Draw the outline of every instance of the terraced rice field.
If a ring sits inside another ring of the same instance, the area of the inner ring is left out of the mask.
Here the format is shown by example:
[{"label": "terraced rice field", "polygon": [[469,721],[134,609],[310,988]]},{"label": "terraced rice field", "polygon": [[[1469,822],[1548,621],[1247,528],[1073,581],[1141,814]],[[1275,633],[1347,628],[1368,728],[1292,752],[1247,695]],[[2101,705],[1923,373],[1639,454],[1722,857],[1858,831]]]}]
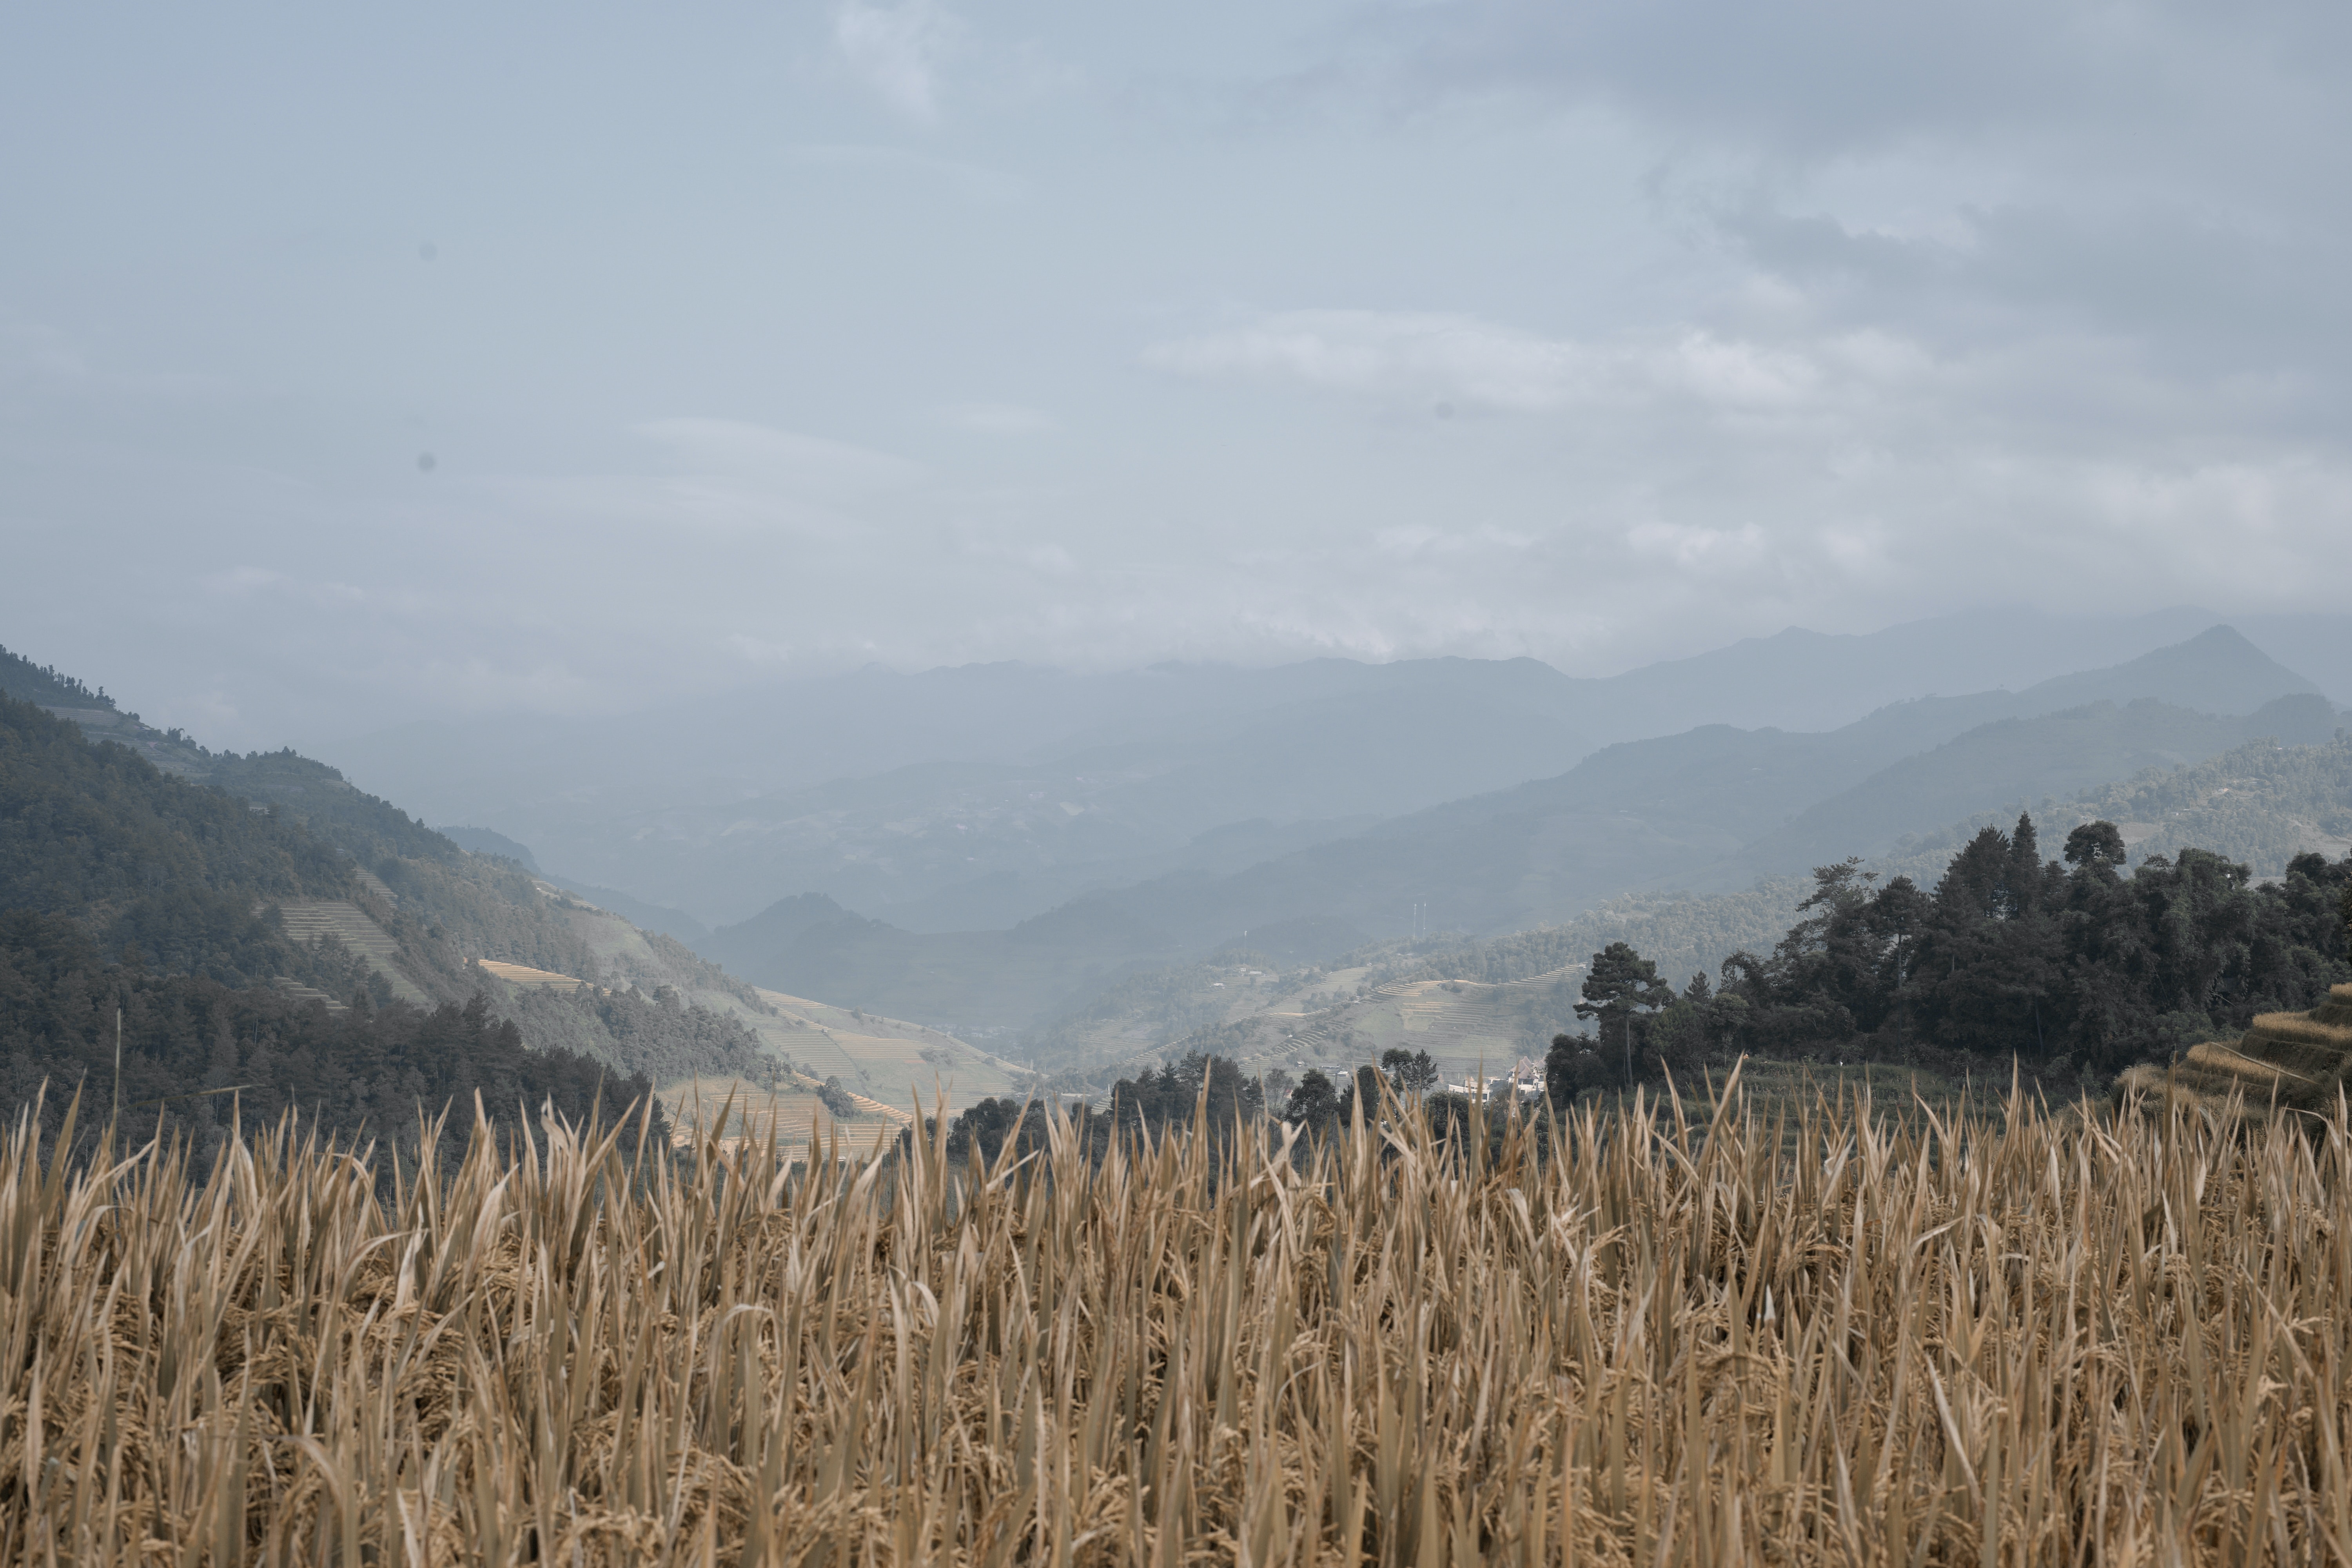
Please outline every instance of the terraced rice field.
[{"label": "terraced rice field", "polygon": [[763,1141],[772,1134],[781,1146],[798,1149],[834,1134],[863,1152],[879,1134],[887,1137],[917,1120],[912,1112],[852,1092],[856,1115],[845,1121],[825,1112],[815,1094],[815,1080],[797,1079],[776,1090],[741,1079],[698,1078],[667,1086],[660,1091],[666,1112],[682,1140],[706,1134]]},{"label": "terraced rice field", "polygon": [[431,1005],[426,994],[397,968],[398,943],[352,901],[337,900],[295,900],[280,901],[281,922],[288,935],[298,942],[314,942],[331,934],[339,939],[345,947],[366,961],[373,972],[385,978],[396,998],[420,1006]]},{"label": "terraced rice field", "polygon": [[480,968],[507,984],[535,989],[571,991],[588,983],[577,977],[495,960],[481,959],[477,961]]}]

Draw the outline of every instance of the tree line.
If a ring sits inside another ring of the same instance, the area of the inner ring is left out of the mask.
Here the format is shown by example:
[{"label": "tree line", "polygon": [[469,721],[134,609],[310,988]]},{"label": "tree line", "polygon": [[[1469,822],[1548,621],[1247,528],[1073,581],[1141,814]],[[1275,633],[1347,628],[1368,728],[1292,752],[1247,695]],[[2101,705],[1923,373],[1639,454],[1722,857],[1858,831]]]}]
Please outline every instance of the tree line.
[{"label": "tree line", "polygon": [[1818,868],[1798,920],[1768,954],[1738,952],[1722,964],[1719,984],[1698,973],[1679,992],[1623,942],[1594,955],[1577,1013],[1593,1023],[1592,1034],[1558,1037],[1547,1059],[1548,1078],[1578,1089],[1627,1079],[1692,1073],[1729,1048],[1781,1058],[1838,1057],[1954,1064],[2016,1057],[2049,1072],[2105,1075],[2206,1039],[2236,1036],[2258,1012],[2305,1010],[2352,975],[2346,934],[2352,919],[2352,860],[2299,854],[2278,879],[2257,882],[2243,865],[2196,847],[2126,868],[2126,844],[2115,823],[2096,820],[2072,829],[2058,858],[2043,858],[2032,816],[2021,813],[2011,832],[1986,826],[1958,852],[1932,889],[1899,876],[1882,883],[1853,859]]},{"label": "tree line", "polygon": [[[1901,875],[1882,882],[1855,858],[1816,869],[1796,921],[1768,953],[1734,952],[1715,978],[1696,973],[1679,990],[1630,943],[1614,941],[1591,956],[1573,1009],[1583,1028],[1556,1033],[1545,1062],[1545,1094],[1556,1105],[1594,1089],[1674,1077],[1688,1083],[1735,1051],[1779,1058],[1905,1061],[1952,1070],[2026,1061],[2043,1076],[2097,1076],[2242,1030],[2256,1013],[2308,1009],[2334,984],[2351,983],[2352,860],[2299,854],[2280,879],[2257,881],[2245,866],[2195,847],[2129,867],[2121,829],[2103,820],[2073,828],[2058,857],[2044,858],[2029,813],[2009,831],[1986,826],[1961,847],[1931,889]],[[1188,1128],[1204,1102],[1216,1137],[1272,1115],[1325,1135],[1402,1110],[1450,1128],[1507,1110],[1439,1089],[1437,1066],[1424,1054],[1393,1048],[1337,1080],[1318,1070],[1253,1080],[1227,1058],[1196,1052],[1116,1085],[1103,1108],[1071,1110],[1080,1146],[1098,1155],[1118,1134]],[[1043,1105],[984,1100],[950,1124],[950,1152],[992,1160],[1009,1140],[1024,1154],[1047,1147]]]},{"label": "tree line", "polygon": [[456,1103],[467,1116],[478,1092],[494,1123],[508,1124],[547,1105],[570,1119],[651,1100],[653,1083],[568,1050],[528,1050],[515,1024],[492,1015],[484,997],[432,1008],[358,1005],[341,1012],[268,986],[231,986],[209,976],[151,969],[135,948],[111,963],[79,922],[31,911],[0,911],[0,1094],[11,1107],[38,1106],[43,1131],[57,1133],[77,1092],[82,1099],[78,1125],[85,1140],[120,1109],[119,1132],[135,1143],[159,1134],[185,1136],[206,1159],[238,1117],[249,1127],[292,1110],[323,1131],[414,1149],[417,1112]]}]

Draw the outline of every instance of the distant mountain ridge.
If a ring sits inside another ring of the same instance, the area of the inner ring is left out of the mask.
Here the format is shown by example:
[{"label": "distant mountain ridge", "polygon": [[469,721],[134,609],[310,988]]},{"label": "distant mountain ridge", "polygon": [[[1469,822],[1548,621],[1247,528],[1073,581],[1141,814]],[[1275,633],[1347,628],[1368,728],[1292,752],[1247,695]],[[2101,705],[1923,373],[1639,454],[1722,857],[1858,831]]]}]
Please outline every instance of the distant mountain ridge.
[{"label": "distant mountain ridge", "polygon": [[1709,886],[1734,887],[1752,876],[1790,874],[1847,854],[1877,855],[1925,822],[1958,818],[2005,800],[2060,799],[2147,771],[2194,764],[2262,737],[2297,746],[2321,745],[2335,737],[2336,715],[2316,692],[2275,698],[2245,719],[2221,718],[2139,697],[2122,708],[2105,699],[2058,713],[1999,721],[1929,752],[1905,759],[1862,784],[1808,807],[1785,826],[1748,846],[1708,879]]},{"label": "distant mountain ridge", "polygon": [[[917,931],[1004,928],[1087,892],[1182,872],[1222,876],[1423,808],[1559,774],[1600,748],[1717,724],[1825,733],[1924,693],[2025,692],[2041,680],[2116,665],[2206,630],[2221,617],[2183,608],[2128,618],[2070,619],[2019,611],[1972,612],[1852,636],[1790,630],[1602,678],[1571,677],[1533,659],[1422,658],[1377,665],[1328,658],[1262,669],[1185,664],[1097,674],[998,664],[898,674],[877,669],[597,721],[508,719],[429,724],[336,744],[328,753],[378,792],[427,807],[439,820],[481,822],[533,847],[551,871],[719,925],[745,918],[785,893],[822,888],[851,907]],[[2300,647],[2352,647],[2352,617],[2292,621],[2263,623]],[[2252,709],[2151,689],[2104,693],[2118,702],[2146,694],[2216,712]]]},{"label": "distant mountain ridge", "polygon": [[[1041,987],[1071,972],[1122,973],[1200,954],[1249,929],[1314,919],[1377,934],[1399,934],[1417,907],[1442,927],[1490,933],[1560,922],[1630,891],[1741,887],[1878,847],[2004,802],[2066,795],[2158,766],[2194,763],[2266,734],[2308,743],[2333,734],[2336,713],[2307,679],[2270,659],[2228,627],[2217,627],[2117,666],[2007,690],[1896,703],[1825,734],[1707,725],[1683,734],[1611,746],[1554,777],[1426,808],[1224,875],[1181,871],[1079,898],[1049,927],[1083,936],[1084,961],[1009,967],[989,956],[1013,948],[1015,931],[913,934],[866,921],[824,922],[821,943],[760,921],[713,932],[710,949],[744,973],[793,973],[803,992],[827,966],[854,997],[919,1018],[924,1001],[954,990],[946,976],[992,970],[971,992],[1016,1023],[1021,1005],[1051,1006]],[[2172,689],[2242,709],[2238,716],[2202,713],[2150,697]]]},{"label": "distant mountain ridge", "polygon": [[2202,713],[2227,715],[2252,714],[2282,696],[2310,696],[2328,713],[2335,710],[2310,680],[2280,664],[2228,625],[2216,625],[2186,640],[2164,647],[2112,668],[2053,678],[2020,691],[2015,717],[2057,711],[2098,701],[2125,704],[2146,698]]}]

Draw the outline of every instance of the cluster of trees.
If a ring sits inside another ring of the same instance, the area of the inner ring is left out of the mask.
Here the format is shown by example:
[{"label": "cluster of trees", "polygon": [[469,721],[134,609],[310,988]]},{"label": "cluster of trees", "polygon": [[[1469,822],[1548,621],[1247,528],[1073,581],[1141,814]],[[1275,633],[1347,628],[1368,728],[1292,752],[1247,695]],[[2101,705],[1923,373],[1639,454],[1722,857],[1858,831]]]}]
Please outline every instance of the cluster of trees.
[{"label": "cluster of trees", "polygon": [[2126,876],[2124,839],[2112,822],[2085,823],[2070,832],[2060,858],[2043,859],[2031,816],[2021,815],[2011,833],[1987,826],[1956,855],[1932,890],[1899,876],[1882,884],[1853,860],[1818,869],[1799,919],[1767,956],[1741,951],[1724,963],[1720,988],[1699,974],[1679,994],[1622,942],[1595,955],[1577,1013],[1596,1024],[1593,1037],[1557,1037],[1546,1064],[1554,1098],[1633,1077],[1691,1073],[1728,1047],[1789,1058],[1835,1052],[1850,1058],[2020,1057],[2048,1070],[2101,1074],[2240,1029],[2258,1012],[2307,1009],[2333,984],[2352,981],[2346,931],[2352,919],[2352,861],[2301,854],[2278,880],[2255,884],[2245,867],[2199,848],[2150,858]]},{"label": "cluster of trees", "polygon": [[233,987],[203,974],[168,974],[149,967],[135,950],[111,963],[79,922],[31,911],[0,911],[0,1094],[10,1106],[31,1105],[47,1089],[40,1114],[46,1131],[56,1132],[77,1089],[83,1094],[82,1133],[90,1134],[120,1100],[121,1131],[138,1142],[160,1132],[184,1134],[206,1155],[239,1114],[249,1127],[293,1109],[320,1130],[412,1144],[417,1111],[456,1102],[467,1115],[476,1092],[495,1121],[551,1104],[566,1117],[584,1117],[600,1100],[608,1112],[652,1096],[652,1083],[569,1051],[528,1051],[514,1023],[493,1016],[483,999],[426,1010],[404,1005],[341,1011],[268,987]]},{"label": "cluster of trees", "polygon": [[1361,1106],[1364,1118],[1370,1120],[1383,1102],[1383,1094],[1402,1103],[1434,1106],[1464,1097],[1437,1095],[1442,1078],[1441,1070],[1426,1051],[1413,1052],[1393,1047],[1384,1052],[1378,1066],[1363,1064],[1336,1086],[1328,1075],[1317,1069],[1307,1070],[1290,1089],[1282,1110],[1282,1120],[1320,1132],[1349,1125]]},{"label": "cluster of trees", "polygon": [[115,701],[100,688],[94,689],[75,678],[48,666],[35,666],[30,660],[0,646],[0,693],[35,702],[61,706],[112,709]]},{"label": "cluster of trees", "polygon": [[649,996],[639,990],[583,986],[569,990],[519,989],[499,1005],[521,1026],[530,1043],[541,1048],[563,1049],[606,1062],[621,1073],[641,1075],[659,1084],[697,1074],[757,1077],[765,1071],[765,1058],[754,1036],[736,1018],[688,1002],[673,986],[662,985]]},{"label": "cluster of trees", "polygon": [[[1100,1159],[1116,1135],[1139,1136],[1190,1128],[1204,1107],[1208,1135],[1218,1140],[1233,1136],[1235,1129],[1264,1122],[1266,1110],[1263,1086],[1226,1058],[1195,1052],[1117,1082],[1101,1110],[1079,1103],[1067,1111],[1081,1147],[1092,1158]],[[978,1102],[950,1122],[948,1140],[949,1158],[960,1163],[976,1150],[983,1161],[993,1161],[1011,1139],[1022,1155],[1047,1149],[1047,1112],[1042,1101],[993,1098]]]}]

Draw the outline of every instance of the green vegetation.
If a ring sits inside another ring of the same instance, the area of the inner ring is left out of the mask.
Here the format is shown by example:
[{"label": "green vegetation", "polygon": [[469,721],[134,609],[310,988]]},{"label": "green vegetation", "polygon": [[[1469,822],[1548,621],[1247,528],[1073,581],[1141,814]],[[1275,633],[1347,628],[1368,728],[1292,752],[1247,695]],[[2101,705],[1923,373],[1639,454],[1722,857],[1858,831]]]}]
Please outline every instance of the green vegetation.
[{"label": "green vegetation", "polygon": [[856,1104],[838,1077],[826,1078],[818,1090],[818,1100],[829,1113],[838,1118],[848,1118],[856,1115],[857,1111]]},{"label": "green vegetation", "polygon": [[2065,865],[2041,858],[2034,824],[2021,814],[2012,834],[1985,827],[1954,858],[1931,891],[1901,876],[1878,886],[1854,861],[1821,868],[1801,920],[1767,956],[1738,955],[1725,966],[1726,989],[1748,1004],[1738,1043],[1770,1055],[2009,1056],[2102,1074],[2242,1028],[2256,1013],[2308,1008],[2333,984],[2351,980],[2341,904],[2352,879],[2352,861],[2299,855],[2278,883],[2253,884],[2246,868],[2200,848],[2148,859],[2126,877],[2111,859],[2115,836],[2084,826],[2069,836]]},{"label": "green vegetation", "polygon": [[[525,994],[488,978],[473,962],[484,956],[597,978],[597,962],[560,906],[509,864],[472,857],[318,764],[288,752],[242,758],[194,752],[221,785],[167,772],[116,740],[95,741],[29,701],[0,697],[0,967],[10,978],[0,1066],[21,1102],[50,1081],[49,1118],[102,1058],[111,1101],[114,1010],[122,1010],[126,1122],[217,1131],[229,1100],[197,1090],[235,1088],[257,1112],[297,1106],[328,1128],[404,1125],[413,1106],[482,1089],[503,1118],[523,1099],[584,1110],[601,1078],[614,1087],[690,1072],[748,1068],[759,1059],[758,1043],[737,1017],[635,992],[580,987],[567,994]],[[335,939],[295,941],[278,911],[317,909],[326,900],[370,944],[366,956]],[[678,949],[685,966],[710,967]],[[424,1005],[394,1005],[394,990]]]},{"label": "green vegetation", "polygon": [[35,666],[30,660],[0,646],[0,695],[45,705],[113,710],[115,701],[100,689],[93,689],[76,679],[49,666]]},{"label": "green vegetation", "polygon": [[113,961],[134,952],[138,962],[160,970],[202,975],[233,988],[262,984],[281,973],[332,990],[346,982],[348,964],[289,942],[265,910],[282,898],[352,898],[361,892],[352,866],[334,850],[278,816],[254,814],[243,802],[166,774],[119,744],[89,744],[76,727],[25,701],[0,698],[0,908],[73,919],[90,932],[96,952]]},{"label": "green vegetation", "polygon": [[2295,748],[2256,742],[2191,766],[2144,772],[2126,782],[2086,793],[2074,804],[2080,812],[2117,823],[2145,824],[2148,833],[2131,845],[2135,856],[2176,855],[2191,845],[2250,866],[2260,875],[2278,875],[2298,853],[2352,851],[2352,736],[2342,736],[2325,745]]},{"label": "green vegetation", "polygon": [[0,1093],[10,1106],[38,1109],[35,1125],[57,1134],[78,1090],[84,1097],[79,1125],[85,1145],[119,1104],[118,1132],[135,1144],[163,1131],[189,1138],[200,1157],[217,1150],[237,1116],[255,1126],[296,1110],[310,1127],[369,1135],[414,1151],[416,1110],[479,1096],[490,1117],[503,1124],[543,1103],[572,1118],[584,1117],[599,1099],[614,1107],[651,1095],[652,1084],[568,1050],[526,1050],[516,1025],[492,1016],[483,997],[426,1010],[402,1005],[331,1013],[325,1005],[261,986],[231,987],[204,974],[166,974],[149,969],[135,952],[110,964],[77,921],[16,910],[0,913]]}]

